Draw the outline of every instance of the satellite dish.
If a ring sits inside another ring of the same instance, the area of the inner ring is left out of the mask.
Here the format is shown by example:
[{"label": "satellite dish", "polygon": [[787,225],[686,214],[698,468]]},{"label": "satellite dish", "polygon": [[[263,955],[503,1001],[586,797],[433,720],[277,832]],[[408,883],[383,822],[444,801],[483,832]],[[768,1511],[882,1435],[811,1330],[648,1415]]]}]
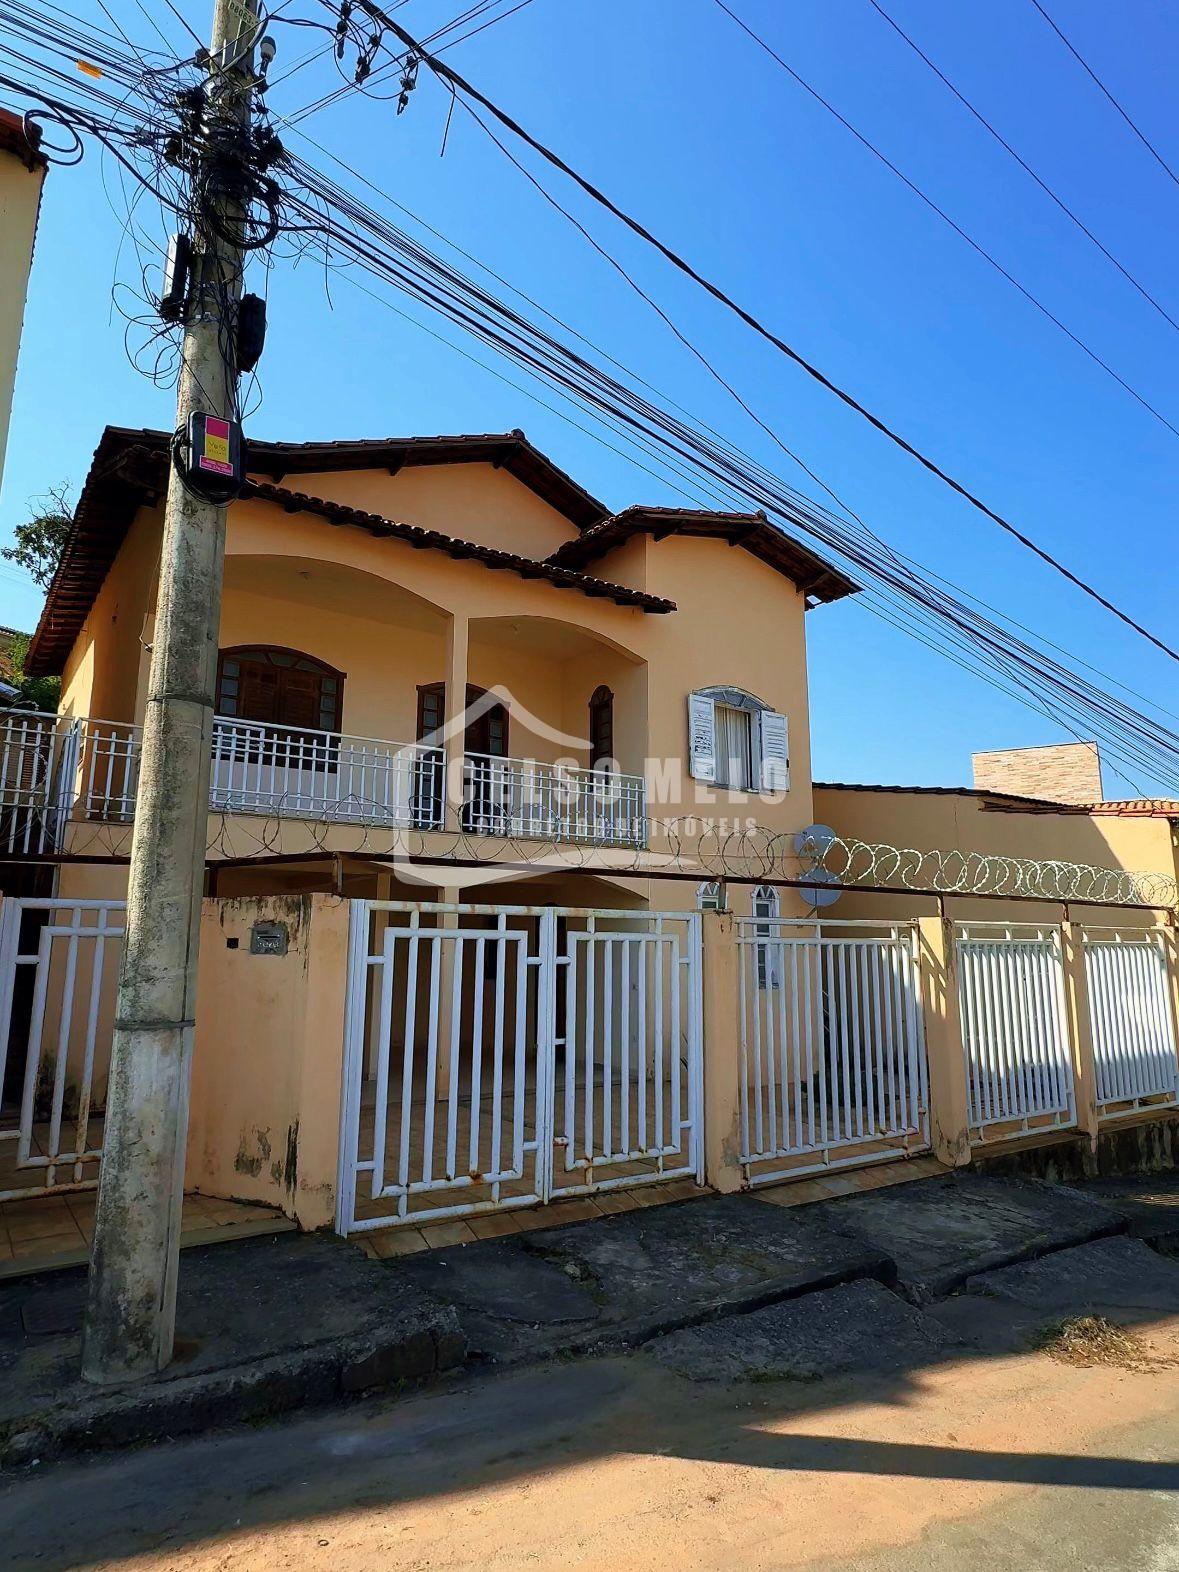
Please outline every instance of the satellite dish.
[{"label": "satellite dish", "polygon": [[[842,892],[842,887],[836,874],[827,869],[817,868],[806,875],[808,882],[800,891],[802,898],[814,911],[834,906]],[[814,887],[809,883],[814,880]]]},{"label": "satellite dish", "polygon": [[815,824],[797,833],[794,838],[796,855],[800,858],[820,862],[831,844],[839,839],[837,833],[829,827],[821,824]]}]

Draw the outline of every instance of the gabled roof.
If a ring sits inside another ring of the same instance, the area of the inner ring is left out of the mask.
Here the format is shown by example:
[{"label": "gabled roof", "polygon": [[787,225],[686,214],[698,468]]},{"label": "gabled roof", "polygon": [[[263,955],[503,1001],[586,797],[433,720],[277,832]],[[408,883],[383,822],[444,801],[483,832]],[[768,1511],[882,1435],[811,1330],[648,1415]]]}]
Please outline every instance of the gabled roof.
[{"label": "gabled roof", "polygon": [[654,613],[674,612],[675,602],[544,561],[461,539],[438,531],[390,519],[348,506],[264,483],[248,481],[241,496],[273,502],[289,513],[306,512],[320,516],[332,524],[356,527],[378,537],[403,541],[419,549],[438,549],[453,558],[475,560],[490,568],[511,571],[526,579],[542,579],[561,588],[571,588],[589,596]]},{"label": "gabled roof", "polygon": [[638,533],[661,539],[669,535],[704,537],[724,540],[743,548],[792,580],[801,592],[815,602],[831,602],[857,592],[860,587],[833,566],[771,523],[764,512],[741,513],[638,506],[633,506],[584,529],[580,536],[561,545],[548,560],[564,566],[581,568],[591,564]]},{"label": "gabled roof", "polygon": [[[79,500],[71,531],[30,646],[26,669],[30,676],[60,672],[140,505],[155,505],[166,489],[168,440],[165,433],[109,427],[103,433]],[[438,437],[327,444],[250,443],[248,463],[252,474],[310,473],[366,467],[397,469],[403,465],[491,461],[511,470],[543,496],[542,485],[563,496],[566,514],[605,510],[515,432],[506,436]],[[245,491],[296,510],[316,512],[334,522],[352,523],[371,531],[474,560],[652,612],[673,611],[675,603],[609,583],[576,569],[498,550],[322,501],[264,482],[249,482]]]},{"label": "gabled roof", "polygon": [[393,475],[403,467],[467,463],[488,463],[506,470],[581,530],[606,518],[609,510],[527,440],[523,432],[517,429],[507,433],[427,436],[302,443],[249,441],[249,466],[252,473],[267,474],[277,483],[290,475],[357,469],[387,468]]}]

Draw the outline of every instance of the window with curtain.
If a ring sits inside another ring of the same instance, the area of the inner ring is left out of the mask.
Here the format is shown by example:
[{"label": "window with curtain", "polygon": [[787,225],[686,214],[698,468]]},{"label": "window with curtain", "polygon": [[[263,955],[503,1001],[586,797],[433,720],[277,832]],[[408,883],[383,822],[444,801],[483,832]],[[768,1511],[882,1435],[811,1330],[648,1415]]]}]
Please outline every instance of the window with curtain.
[{"label": "window with curtain", "polygon": [[753,738],[754,716],[750,710],[717,703],[715,707],[716,761],[716,784],[735,790],[751,790],[754,785],[753,765],[754,757],[754,743]]}]

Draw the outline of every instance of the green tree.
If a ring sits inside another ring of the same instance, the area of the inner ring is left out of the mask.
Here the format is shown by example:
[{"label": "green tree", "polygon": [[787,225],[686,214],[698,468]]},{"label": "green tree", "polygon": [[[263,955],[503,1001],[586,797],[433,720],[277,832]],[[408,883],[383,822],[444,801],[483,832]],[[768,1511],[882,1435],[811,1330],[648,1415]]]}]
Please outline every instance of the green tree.
[{"label": "green tree", "polygon": [[19,696],[15,702],[17,708],[32,709],[47,713],[56,713],[60,701],[61,679],[57,676],[26,677],[24,668],[31,639],[28,633],[15,633],[10,636],[8,658],[10,675],[7,680],[17,687]]},{"label": "green tree", "polygon": [[30,576],[41,589],[48,589],[61,557],[73,520],[73,508],[66,485],[59,485],[38,498],[30,500],[31,518],[15,527],[13,544],[0,549],[0,556],[16,564]]}]

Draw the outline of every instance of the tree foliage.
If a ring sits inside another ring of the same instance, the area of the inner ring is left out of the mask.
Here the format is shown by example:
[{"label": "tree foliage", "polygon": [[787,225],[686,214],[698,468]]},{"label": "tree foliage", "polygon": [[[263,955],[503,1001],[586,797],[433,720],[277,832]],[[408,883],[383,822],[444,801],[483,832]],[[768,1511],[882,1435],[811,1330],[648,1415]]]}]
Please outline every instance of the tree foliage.
[{"label": "tree foliage", "polygon": [[39,587],[47,590],[58,565],[73,519],[73,508],[66,485],[60,485],[30,502],[32,517],[14,528],[14,544],[0,548],[0,556],[14,563],[30,575]]},{"label": "tree foliage", "polygon": [[15,701],[16,707],[50,713],[57,712],[60,699],[61,679],[57,676],[26,676],[24,669],[31,638],[27,633],[17,632],[9,635],[9,646],[7,654],[8,680],[17,687],[19,696]]}]

